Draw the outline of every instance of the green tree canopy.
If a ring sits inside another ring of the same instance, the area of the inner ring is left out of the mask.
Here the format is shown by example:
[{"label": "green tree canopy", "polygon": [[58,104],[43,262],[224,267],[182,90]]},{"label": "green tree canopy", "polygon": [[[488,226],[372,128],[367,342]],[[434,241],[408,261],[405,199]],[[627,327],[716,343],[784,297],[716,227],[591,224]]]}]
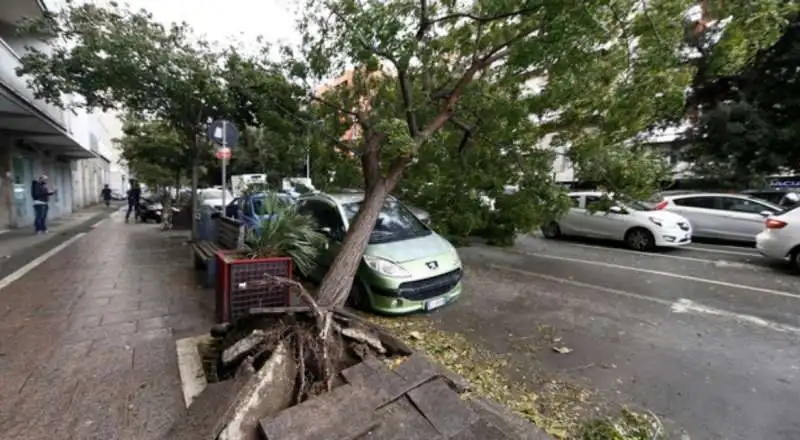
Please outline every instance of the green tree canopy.
[{"label": "green tree canopy", "polygon": [[123,121],[123,136],[115,141],[121,153],[121,158],[126,161],[133,175],[140,181],[149,185],[160,185],[169,186],[173,185],[179,180],[181,175],[186,175],[191,171],[192,154],[181,136],[170,126],[160,120],[148,120],[128,114]]}]

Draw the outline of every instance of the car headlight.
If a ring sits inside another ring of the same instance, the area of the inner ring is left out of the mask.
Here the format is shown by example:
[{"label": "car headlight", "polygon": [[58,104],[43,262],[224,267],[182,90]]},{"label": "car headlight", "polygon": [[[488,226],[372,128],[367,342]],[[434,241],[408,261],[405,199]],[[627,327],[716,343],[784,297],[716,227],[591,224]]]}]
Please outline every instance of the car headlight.
[{"label": "car headlight", "polygon": [[396,278],[406,278],[412,275],[405,269],[395,263],[388,260],[372,256],[366,256],[365,254],[364,259],[365,263],[373,270],[385,276]]},{"label": "car headlight", "polygon": [[655,217],[649,217],[649,220],[660,227],[663,225],[663,220]]}]

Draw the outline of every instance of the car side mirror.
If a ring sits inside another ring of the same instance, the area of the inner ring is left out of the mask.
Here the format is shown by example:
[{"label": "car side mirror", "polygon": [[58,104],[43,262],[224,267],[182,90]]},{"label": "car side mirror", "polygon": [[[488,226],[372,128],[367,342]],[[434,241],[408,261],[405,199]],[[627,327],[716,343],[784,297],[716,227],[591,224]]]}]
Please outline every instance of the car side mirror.
[{"label": "car side mirror", "polygon": [[613,206],[609,208],[609,212],[611,213],[620,214],[624,214],[625,212],[621,207],[617,206]]},{"label": "car side mirror", "polygon": [[764,210],[759,213],[762,217],[766,217],[765,218],[770,216],[773,215],[773,212],[768,210]]}]

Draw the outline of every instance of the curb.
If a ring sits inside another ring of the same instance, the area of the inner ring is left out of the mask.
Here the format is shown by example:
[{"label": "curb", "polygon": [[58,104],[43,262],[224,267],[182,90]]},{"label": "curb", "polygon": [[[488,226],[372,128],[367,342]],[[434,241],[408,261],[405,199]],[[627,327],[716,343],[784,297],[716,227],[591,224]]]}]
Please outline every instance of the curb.
[{"label": "curb", "polygon": [[199,343],[211,339],[211,336],[207,334],[202,334],[197,336],[180,339],[176,341],[176,352],[183,396],[186,407],[188,408],[196,397],[202,393],[208,385],[204,369],[202,363],[202,358],[198,348]]}]

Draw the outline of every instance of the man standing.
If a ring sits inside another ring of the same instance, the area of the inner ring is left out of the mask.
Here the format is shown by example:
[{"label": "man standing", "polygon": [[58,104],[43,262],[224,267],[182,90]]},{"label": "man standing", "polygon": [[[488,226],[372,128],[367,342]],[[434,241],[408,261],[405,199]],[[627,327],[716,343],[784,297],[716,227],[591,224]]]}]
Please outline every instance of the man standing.
[{"label": "man standing", "polygon": [[139,202],[141,195],[141,190],[139,186],[138,181],[130,180],[131,187],[127,193],[128,207],[125,219],[126,223],[129,221],[129,218],[132,211],[134,212],[134,221],[138,213]]},{"label": "man standing", "polygon": [[108,206],[109,208],[111,199],[112,193],[111,189],[110,189],[108,184],[105,184],[104,187],[101,192],[102,199],[103,199],[106,206],[107,208]]},{"label": "man standing", "polygon": [[50,191],[47,185],[47,176],[43,174],[40,176],[39,180],[32,183],[32,194],[35,217],[34,225],[36,234],[44,234],[48,232],[46,224],[49,205],[49,197],[55,193],[54,191]]}]

